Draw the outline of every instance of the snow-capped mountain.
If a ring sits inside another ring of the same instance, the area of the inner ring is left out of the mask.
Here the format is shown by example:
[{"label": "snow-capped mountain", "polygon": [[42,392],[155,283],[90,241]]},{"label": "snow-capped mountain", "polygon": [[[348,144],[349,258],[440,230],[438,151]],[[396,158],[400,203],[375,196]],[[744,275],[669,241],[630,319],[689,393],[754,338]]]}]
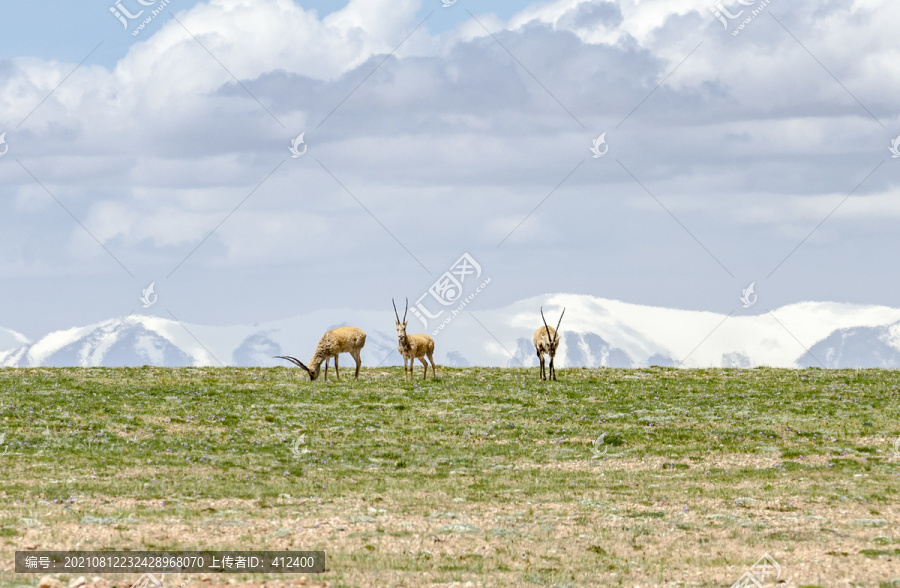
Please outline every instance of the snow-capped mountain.
[{"label": "snow-capped mountain", "polygon": [[[542,324],[538,310],[542,305],[552,326],[564,306],[567,310],[561,326],[562,341],[556,360],[558,367],[631,367],[652,365],[695,367],[752,367],[757,366],[850,368],[865,367],[900,368],[900,308],[817,302],[796,303],[762,314],[739,316],[638,305],[584,295],[554,294],[519,301],[504,308],[447,314],[432,320],[410,316],[409,332],[430,332],[436,341],[435,361],[445,366],[537,366],[537,360],[531,340],[535,330]],[[306,361],[324,330],[348,324],[360,327],[369,335],[362,356],[364,366],[399,365],[392,312],[334,309],[256,325],[210,326],[183,323],[155,316],[139,315],[53,332],[32,343],[20,334],[0,327],[0,366],[170,366],[203,365],[266,366],[287,365],[273,355],[292,355]],[[352,359],[343,356],[343,366],[352,367]]]},{"label": "snow-capped mountain", "polygon": [[0,327],[0,366],[8,366],[17,365],[27,350],[29,341],[25,336],[11,330]]},{"label": "snow-capped mountain", "polygon": [[874,366],[889,368],[900,368],[900,322],[892,325],[873,327],[857,327],[837,330],[811,347],[808,354],[804,354],[797,362],[802,367],[818,367],[823,366],[828,368]]}]

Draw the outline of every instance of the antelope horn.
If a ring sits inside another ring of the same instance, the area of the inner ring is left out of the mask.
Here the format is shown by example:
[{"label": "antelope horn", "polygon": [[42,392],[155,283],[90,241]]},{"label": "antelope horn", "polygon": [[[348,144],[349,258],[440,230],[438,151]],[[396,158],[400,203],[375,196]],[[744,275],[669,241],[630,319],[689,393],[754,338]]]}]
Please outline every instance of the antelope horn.
[{"label": "antelope horn", "polygon": [[558,332],[560,324],[565,312],[565,308],[564,308],[561,315],[556,329],[557,329],[557,333]]},{"label": "antelope horn", "polygon": [[392,297],[392,302],[395,312],[395,316],[398,323],[401,323],[398,312],[396,308],[396,305],[393,298]]},{"label": "antelope horn", "polygon": [[406,305],[405,309],[403,322],[406,323],[406,319],[408,310],[408,298],[406,298]]},{"label": "antelope horn", "polygon": [[547,324],[541,306],[541,315],[546,329],[546,333],[549,341],[550,339],[551,341],[551,336],[549,327]]},{"label": "antelope horn", "polygon": [[290,356],[274,356],[275,358],[279,358],[287,360],[297,365],[301,368],[305,370],[306,372],[312,374],[308,367],[303,364],[302,362],[295,358]]}]

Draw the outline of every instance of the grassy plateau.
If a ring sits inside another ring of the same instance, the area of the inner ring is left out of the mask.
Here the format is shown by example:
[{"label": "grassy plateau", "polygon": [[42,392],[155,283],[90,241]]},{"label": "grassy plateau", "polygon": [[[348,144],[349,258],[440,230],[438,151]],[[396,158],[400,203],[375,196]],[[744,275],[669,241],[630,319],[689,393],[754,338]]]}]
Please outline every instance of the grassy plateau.
[{"label": "grassy plateau", "polygon": [[[882,370],[560,369],[558,382],[539,382],[536,369],[441,368],[436,379],[404,381],[402,368],[363,369],[357,382],[346,368],[340,381],[312,382],[298,370],[285,368],[45,368],[0,370],[0,586],[36,586],[43,576],[12,573],[15,550],[325,550],[327,572],[314,575],[209,574],[165,578],[166,586],[233,584],[240,586],[625,586],[731,586],[767,552],[781,568],[762,579],[770,586],[900,586],[900,372]],[[66,576],[42,579],[44,586],[129,587],[138,574],[78,578]]]}]

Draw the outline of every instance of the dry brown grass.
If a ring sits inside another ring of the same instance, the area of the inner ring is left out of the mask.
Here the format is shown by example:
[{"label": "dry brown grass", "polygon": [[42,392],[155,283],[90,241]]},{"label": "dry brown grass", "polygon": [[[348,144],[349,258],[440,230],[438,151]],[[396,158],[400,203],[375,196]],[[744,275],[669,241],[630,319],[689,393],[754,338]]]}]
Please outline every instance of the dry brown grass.
[{"label": "dry brown grass", "polygon": [[[480,586],[516,586],[531,575],[535,585],[671,585],[728,586],[766,551],[782,564],[784,585],[872,585],[872,578],[900,576],[900,557],[862,555],[879,538],[897,534],[900,512],[892,505],[872,514],[872,509],[853,501],[835,503],[815,497],[812,481],[792,477],[790,493],[769,490],[767,498],[750,498],[760,487],[751,479],[731,489],[749,496],[738,501],[711,498],[718,488],[716,481],[686,481],[689,471],[664,469],[665,458],[617,458],[552,465],[514,464],[512,471],[587,470],[602,481],[606,476],[642,490],[619,489],[614,495],[600,490],[576,497],[525,497],[513,490],[489,502],[473,502],[442,492],[391,492],[367,500],[361,497],[324,500],[282,498],[263,505],[256,499],[203,499],[178,503],[109,497],[80,500],[70,505],[45,505],[36,512],[10,507],[3,516],[30,515],[41,523],[6,543],[0,554],[3,561],[11,561],[14,549],[234,549],[236,544],[261,550],[322,549],[328,554],[328,572],[322,576],[267,580],[211,575],[189,578],[198,585],[229,584],[252,586],[448,586],[452,581]],[[733,467],[772,468],[782,460],[755,455],[731,455],[690,463],[691,471]],[[87,514],[97,517],[130,517],[140,522],[86,524],[81,520]],[[98,588],[128,582],[129,576],[99,581]]]}]

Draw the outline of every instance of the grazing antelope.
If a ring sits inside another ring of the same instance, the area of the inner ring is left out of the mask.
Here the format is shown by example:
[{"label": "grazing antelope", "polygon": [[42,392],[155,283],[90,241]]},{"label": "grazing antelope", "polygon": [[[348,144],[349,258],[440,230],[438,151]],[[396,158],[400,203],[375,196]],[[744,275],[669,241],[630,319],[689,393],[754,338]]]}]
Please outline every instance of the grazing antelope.
[{"label": "grazing antelope", "polygon": [[392,299],[395,311],[398,340],[398,350],[404,359],[404,375],[407,379],[407,360],[409,360],[409,375],[413,375],[415,359],[419,359],[424,366],[423,381],[426,377],[428,364],[425,359],[426,354],[432,366],[433,377],[436,377],[435,364],[433,359],[434,345],[433,339],[428,334],[406,334],[407,323],[408,301],[407,298],[403,321],[400,320],[396,305]]},{"label": "grazing antelope", "polygon": [[356,363],[355,379],[358,379],[361,363],[360,352],[365,343],[366,335],[362,330],[356,327],[346,326],[327,331],[320,340],[308,367],[294,357],[288,356],[274,356],[292,362],[306,371],[309,375],[311,380],[316,380],[319,375],[321,364],[325,363],[324,379],[327,381],[328,360],[333,357],[336,375],[339,379],[338,364],[338,357],[340,353],[350,353]]},{"label": "grazing antelope", "polygon": [[546,380],[544,353],[549,354],[550,358],[549,367],[549,379],[556,380],[556,374],[554,366],[554,359],[560,340],[558,329],[565,311],[564,307],[556,329],[554,329],[548,326],[541,307],[541,315],[545,326],[540,328],[534,334],[533,340],[540,362],[541,376],[541,380]]}]

